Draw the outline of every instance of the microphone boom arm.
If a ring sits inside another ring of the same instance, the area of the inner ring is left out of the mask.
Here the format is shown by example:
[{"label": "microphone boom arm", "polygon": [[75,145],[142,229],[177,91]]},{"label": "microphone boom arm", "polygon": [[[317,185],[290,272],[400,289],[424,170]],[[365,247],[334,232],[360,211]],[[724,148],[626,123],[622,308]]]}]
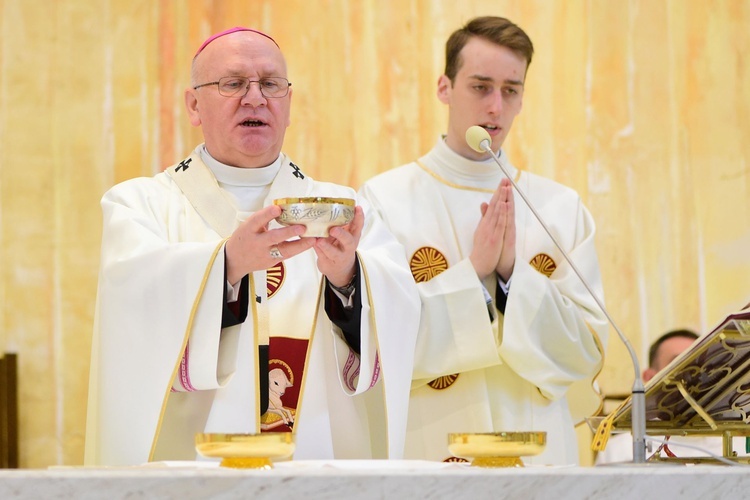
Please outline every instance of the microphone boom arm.
[{"label": "microphone boom arm", "polygon": [[466,136],[468,144],[476,151],[489,153],[500,168],[503,173],[554,243],[606,317],[626,347],[631,358],[635,372],[634,383],[632,389],[632,424],[633,446],[633,463],[645,463],[645,390],[637,357],[633,348],[627,337],[623,334],[610,315],[602,302],[568,254],[563,248],[536,210],[530,201],[516,183],[505,167],[491,148],[491,141],[486,130],[478,126],[471,126],[467,132]]}]

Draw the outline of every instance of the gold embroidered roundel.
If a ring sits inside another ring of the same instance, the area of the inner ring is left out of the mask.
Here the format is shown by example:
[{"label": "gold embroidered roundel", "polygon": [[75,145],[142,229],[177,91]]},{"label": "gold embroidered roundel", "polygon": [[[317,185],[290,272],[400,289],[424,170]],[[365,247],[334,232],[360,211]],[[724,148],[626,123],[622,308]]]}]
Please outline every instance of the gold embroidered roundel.
[{"label": "gold embroidered roundel", "polygon": [[285,277],[285,267],[282,261],[275,265],[266,271],[267,283],[267,295],[269,300],[280,289],[283,284]]},{"label": "gold embroidered roundel", "polygon": [[444,390],[453,385],[459,376],[459,374],[451,374],[453,375],[442,376],[435,379],[428,383],[427,385],[432,388],[436,390]]},{"label": "gold embroidered roundel", "polygon": [[550,277],[552,273],[556,270],[556,264],[552,258],[549,255],[542,253],[535,255],[531,260],[529,264],[533,267],[539,272],[545,276]]},{"label": "gold embroidered roundel", "polygon": [[434,248],[430,247],[420,247],[413,255],[410,261],[410,268],[416,283],[426,282],[443,272],[448,268],[447,260],[441,252]]}]

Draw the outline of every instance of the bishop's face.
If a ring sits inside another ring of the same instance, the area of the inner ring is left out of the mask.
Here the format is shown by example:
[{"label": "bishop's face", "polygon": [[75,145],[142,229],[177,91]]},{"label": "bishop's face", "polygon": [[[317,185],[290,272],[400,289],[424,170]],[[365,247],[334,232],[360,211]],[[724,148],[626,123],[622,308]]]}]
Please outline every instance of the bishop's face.
[{"label": "bishop's face", "polygon": [[492,140],[492,150],[497,151],[502,145],[509,132],[515,118],[521,110],[527,62],[523,57],[506,47],[500,46],[481,38],[473,37],[466,44],[460,52],[460,66],[453,82],[443,74],[438,81],[438,98],[450,108],[446,141],[449,147],[464,157],[477,160],[488,158],[488,154],[474,151],[465,141],[466,130],[471,126],[478,125],[486,129]]},{"label": "bishop's face", "polygon": [[[232,166],[250,168],[267,166],[276,160],[280,154],[286,129],[290,123],[290,106],[292,91],[282,98],[267,98],[263,96],[257,83],[252,83],[245,97],[228,97],[220,95],[216,84],[186,91],[185,98],[191,123],[202,128],[207,150],[218,161]],[[193,86],[215,81],[228,76],[243,76],[255,81],[268,77],[287,77],[285,60],[278,47],[269,39],[256,33],[244,31],[230,34],[214,40],[196,57]]]}]

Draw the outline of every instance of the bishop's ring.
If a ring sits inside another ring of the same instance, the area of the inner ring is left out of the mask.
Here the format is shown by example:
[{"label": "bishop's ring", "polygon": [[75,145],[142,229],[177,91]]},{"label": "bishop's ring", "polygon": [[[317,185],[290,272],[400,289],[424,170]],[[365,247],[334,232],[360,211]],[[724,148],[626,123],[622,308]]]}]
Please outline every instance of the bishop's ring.
[{"label": "bishop's ring", "polygon": [[269,253],[271,258],[277,259],[281,259],[284,257],[283,256],[276,245],[273,245],[270,249]]}]

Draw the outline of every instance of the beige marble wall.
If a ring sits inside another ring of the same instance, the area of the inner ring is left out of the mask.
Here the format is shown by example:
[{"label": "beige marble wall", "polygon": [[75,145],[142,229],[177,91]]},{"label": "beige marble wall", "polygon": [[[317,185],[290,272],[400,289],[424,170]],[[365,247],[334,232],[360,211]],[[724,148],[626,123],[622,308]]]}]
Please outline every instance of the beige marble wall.
[{"label": "beige marble wall", "polygon": [[[272,33],[286,52],[295,91],[286,151],[315,178],[357,185],[373,175],[426,153],[443,130],[446,114],[435,96],[435,84],[443,65],[443,43],[448,34],[473,15],[503,14],[526,28],[538,50],[528,75],[524,109],[506,144],[514,163],[577,188],[599,224],[598,241],[609,311],[644,361],[648,343],[668,328],[691,327],[703,332],[750,300],[750,168],[747,145],[750,141],[750,2],[743,0],[289,0],[58,0],[0,0],[0,349],[20,353],[21,462],[24,467],[82,463],[88,365],[100,237],[99,197],[114,183],[139,175],[150,175],[183,156],[200,140],[200,133],[188,125],[181,100],[193,51],[208,34],[233,25],[251,25]],[[619,342],[612,337],[601,385],[608,392],[628,391],[633,371]]]}]

